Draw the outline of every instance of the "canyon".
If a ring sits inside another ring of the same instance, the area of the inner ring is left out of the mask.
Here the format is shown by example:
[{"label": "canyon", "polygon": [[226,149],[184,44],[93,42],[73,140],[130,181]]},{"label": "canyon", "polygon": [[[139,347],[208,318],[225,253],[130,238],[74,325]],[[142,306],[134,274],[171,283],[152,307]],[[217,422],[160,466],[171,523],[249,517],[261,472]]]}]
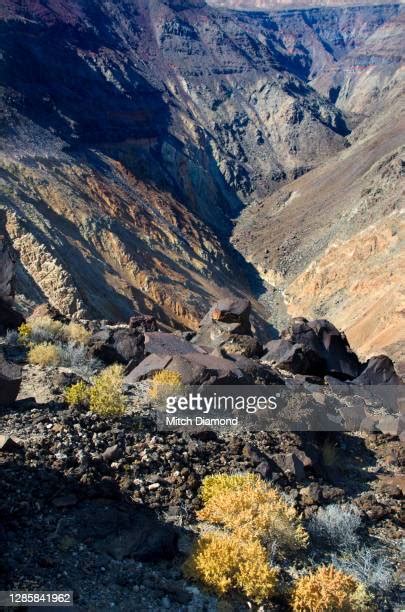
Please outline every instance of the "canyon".
[{"label": "canyon", "polygon": [[291,316],[326,316],[347,333],[351,344],[364,358],[383,350],[399,364],[404,360],[402,330],[404,307],[400,276],[404,266],[400,208],[403,165],[402,107],[403,81],[403,12],[399,4],[266,12],[238,12],[212,7],[199,0],[102,0],[98,2],[78,0],[6,0],[0,8],[0,204],[7,212],[7,230],[18,257],[16,288],[18,304],[26,312],[46,300],[67,316],[125,321],[133,312],[150,312],[169,328],[195,329],[210,302],[229,294],[251,298],[262,333],[272,333],[268,323],[279,326]]}]

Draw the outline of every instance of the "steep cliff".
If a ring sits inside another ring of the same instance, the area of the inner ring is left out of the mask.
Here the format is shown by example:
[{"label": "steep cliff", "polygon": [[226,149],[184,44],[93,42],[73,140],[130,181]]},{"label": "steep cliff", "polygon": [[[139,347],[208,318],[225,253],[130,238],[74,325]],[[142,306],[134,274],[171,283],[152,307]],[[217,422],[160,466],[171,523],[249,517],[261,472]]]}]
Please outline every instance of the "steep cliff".
[{"label": "steep cliff", "polygon": [[20,287],[34,303],[46,297],[67,314],[126,318],[132,309],[154,310],[168,322],[192,326],[206,308],[207,300],[225,291],[250,292],[246,276],[252,273],[225,243],[232,228],[232,220],[246,203],[268,194],[284,181],[298,175],[332,153],[345,147],[348,131],[343,114],[286,68],[288,61],[282,49],[275,49],[268,30],[247,19],[214,10],[201,2],[125,1],[33,0],[22,3],[9,0],[0,7],[0,61],[2,113],[0,123],[2,141],[1,172],[2,203],[8,208],[10,231],[21,258]]}]

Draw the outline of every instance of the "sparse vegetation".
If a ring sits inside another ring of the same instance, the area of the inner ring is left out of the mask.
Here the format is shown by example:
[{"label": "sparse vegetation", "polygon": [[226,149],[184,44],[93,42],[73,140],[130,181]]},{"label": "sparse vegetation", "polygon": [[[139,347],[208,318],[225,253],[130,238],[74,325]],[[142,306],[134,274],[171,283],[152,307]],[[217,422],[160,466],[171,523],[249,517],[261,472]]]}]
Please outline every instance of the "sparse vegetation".
[{"label": "sparse vegetation", "polygon": [[28,321],[30,322],[26,324],[27,328],[26,330],[29,343],[40,344],[45,342],[54,343],[65,340],[65,325],[59,321],[55,321],[49,317],[39,317]]},{"label": "sparse vegetation", "polygon": [[260,603],[274,595],[277,584],[278,570],[270,567],[267,559],[266,550],[257,539],[246,539],[240,534],[235,533],[231,534],[218,532],[211,532],[200,537],[192,554],[184,566],[185,574],[190,578],[198,580],[221,595],[227,593],[233,589],[239,590],[255,602]]},{"label": "sparse vegetation", "polygon": [[83,344],[77,344],[74,342],[67,342],[69,343],[59,345],[58,344],[61,356],[61,365],[68,367],[74,370],[83,377],[88,378],[92,376],[102,367],[102,363],[97,359],[88,357],[87,350]]},{"label": "sparse vegetation", "polygon": [[64,396],[66,401],[70,407],[87,406],[89,405],[90,397],[90,386],[83,381],[79,381],[79,382],[72,385],[65,390]]},{"label": "sparse vegetation", "polygon": [[126,409],[125,398],[122,391],[123,379],[123,367],[117,364],[107,368],[94,378],[92,386],[90,387],[89,400],[89,406],[90,410],[97,414],[104,416],[118,416],[124,414]]},{"label": "sparse vegetation", "polygon": [[278,572],[269,562],[269,551],[273,551],[275,544],[279,553],[283,554],[307,545],[308,537],[294,508],[288,505],[281,497],[279,493],[267,485],[258,475],[248,474],[238,474],[234,475],[218,474],[204,478],[201,493],[205,505],[197,514],[199,520],[207,522],[216,527],[222,527],[223,531],[215,531],[201,536],[192,554],[185,565],[186,575],[193,577],[219,593],[224,593],[236,588],[258,604],[275,594]]},{"label": "sparse vegetation", "polygon": [[31,346],[28,353],[28,362],[33,365],[50,366],[56,366],[60,365],[61,361],[61,355],[59,347],[49,343],[42,343],[35,345]]},{"label": "sparse vegetation", "polygon": [[201,495],[206,504],[198,513],[198,519],[217,525],[233,531],[243,531],[247,537],[259,538],[265,545],[272,546],[275,542],[280,555],[308,546],[309,537],[294,507],[286,503],[279,493],[265,482],[257,475],[250,474],[242,475],[231,475],[220,474],[204,479]]},{"label": "sparse vegetation", "polygon": [[78,323],[74,322],[70,322],[67,326],[65,326],[64,332],[65,338],[69,341],[80,344],[85,345],[88,343],[91,336],[91,332],[87,330],[84,326]]},{"label": "sparse vegetation", "polygon": [[352,505],[347,505],[331,504],[323,508],[319,508],[316,515],[312,518],[309,524],[309,530],[313,537],[333,547],[346,550],[351,548],[359,542],[358,531],[361,526],[361,516],[356,506]]},{"label": "sparse vegetation", "polygon": [[18,329],[19,339],[22,344],[29,344],[30,340],[31,332],[31,327],[26,323],[22,323]]},{"label": "sparse vegetation", "polygon": [[181,393],[184,388],[182,381],[181,376],[178,372],[166,370],[161,371],[156,373],[152,379],[151,385],[149,393],[151,399],[157,402],[162,402],[171,395],[176,395]]},{"label": "sparse vegetation", "polygon": [[319,567],[313,572],[298,579],[295,584],[292,592],[291,607],[294,612],[358,612],[371,610],[371,598],[367,593],[365,587],[351,576],[337,569],[332,565]]},{"label": "sparse vegetation", "polygon": [[332,563],[339,569],[349,574],[359,581],[363,583],[368,587],[377,591],[382,590],[386,591],[390,589],[393,583],[393,568],[386,552],[369,547],[363,547],[348,551],[340,556],[336,554],[332,555]]},{"label": "sparse vegetation", "polygon": [[22,324],[19,329],[20,339],[26,343],[38,344],[46,342],[54,343],[69,342],[73,342],[77,344],[86,344],[91,336],[90,332],[86,330],[84,326],[75,322],[71,322],[67,324],[54,320],[49,317],[40,317],[32,319],[27,323]]},{"label": "sparse vegetation", "polygon": [[118,416],[124,414],[126,409],[125,398],[122,392],[123,371],[123,367],[119,365],[112,365],[93,378],[92,384],[81,381],[72,385],[65,390],[65,401],[72,407],[86,406],[93,412],[102,416]]}]

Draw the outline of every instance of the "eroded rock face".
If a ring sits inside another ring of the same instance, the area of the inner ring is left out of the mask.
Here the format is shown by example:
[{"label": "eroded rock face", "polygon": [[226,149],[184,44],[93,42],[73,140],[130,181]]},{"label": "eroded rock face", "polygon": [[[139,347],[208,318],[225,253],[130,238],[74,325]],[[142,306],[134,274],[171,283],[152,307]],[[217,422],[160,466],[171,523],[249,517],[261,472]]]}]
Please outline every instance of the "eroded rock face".
[{"label": "eroded rock face", "polygon": [[6,234],[6,215],[4,210],[0,210],[0,299],[5,302],[12,303],[15,291],[15,258],[12,253],[9,240]]},{"label": "eroded rock face", "polygon": [[2,65],[5,82],[6,124],[15,126],[0,161],[7,174],[7,200],[20,219],[12,238],[22,261],[18,284],[36,304],[47,299],[65,315],[125,321],[133,311],[151,312],[164,322],[196,329],[207,299],[219,299],[224,285],[250,295],[244,267],[236,264],[224,248],[224,238],[232,230],[232,220],[245,204],[266,194],[287,178],[295,176],[324,156],[343,147],[349,130],[343,114],[288,70],[289,53],[281,48],[272,29],[231,13],[223,15],[200,1],[109,2],[67,0],[63,5],[9,2],[0,11],[4,32],[2,39]]},{"label": "eroded rock face", "polygon": [[11,243],[6,228],[6,215],[4,210],[0,210],[0,333],[4,333],[10,329],[17,329],[24,321],[24,317],[14,309],[15,281],[15,273],[16,255],[12,248]]}]

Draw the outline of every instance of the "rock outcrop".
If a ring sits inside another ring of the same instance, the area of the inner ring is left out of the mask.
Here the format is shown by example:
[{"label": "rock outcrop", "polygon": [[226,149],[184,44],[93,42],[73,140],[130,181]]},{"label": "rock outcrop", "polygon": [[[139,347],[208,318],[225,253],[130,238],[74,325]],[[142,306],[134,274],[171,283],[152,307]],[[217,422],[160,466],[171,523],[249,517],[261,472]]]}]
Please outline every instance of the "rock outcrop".
[{"label": "rock outcrop", "polygon": [[5,333],[7,330],[16,329],[24,322],[24,316],[14,309],[15,286],[15,271],[16,257],[6,230],[6,215],[4,210],[0,208],[0,333]]}]

